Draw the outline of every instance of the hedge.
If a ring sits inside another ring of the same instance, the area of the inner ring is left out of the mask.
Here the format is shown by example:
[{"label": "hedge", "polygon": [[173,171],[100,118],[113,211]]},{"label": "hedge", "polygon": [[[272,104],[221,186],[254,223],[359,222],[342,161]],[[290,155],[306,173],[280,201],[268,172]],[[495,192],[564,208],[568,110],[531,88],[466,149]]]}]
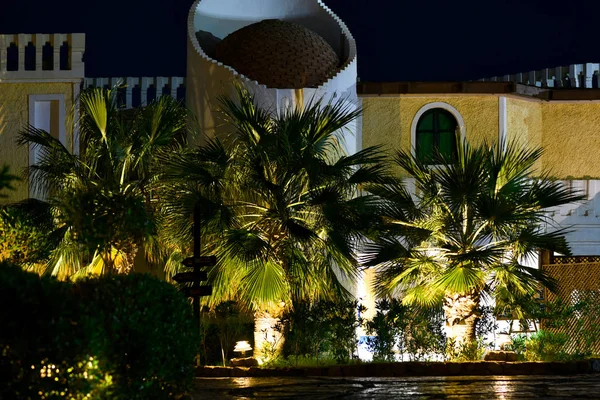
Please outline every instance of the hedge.
[{"label": "hedge", "polygon": [[85,279],[72,284],[22,271],[19,267],[0,263],[0,327],[0,398],[84,399],[170,399],[184,396],[191,386],[198,341],[188,302],[173,286],[150,276],[141,274],[119,275]]}]

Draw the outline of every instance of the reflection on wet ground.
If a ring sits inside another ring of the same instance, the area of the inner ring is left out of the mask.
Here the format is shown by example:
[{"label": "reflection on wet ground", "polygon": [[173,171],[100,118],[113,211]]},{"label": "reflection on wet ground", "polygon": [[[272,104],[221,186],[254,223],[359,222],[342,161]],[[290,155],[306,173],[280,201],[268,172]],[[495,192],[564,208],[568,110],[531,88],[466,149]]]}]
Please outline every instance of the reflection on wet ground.
[{"label": "reflection on wet ground", "polygon": [[492,376],[393,378],[335,378],[323,377],[301,378],[290,377],[264,378],[196,378],[196,391],[192,399],[252,399],[256,398],[279,399],[308,399],[312,400],[329,399],[512,399],[540,398],[545,399],[575,398],[586,399],[600,399],[600,375],[578,375],[574,376]]}]

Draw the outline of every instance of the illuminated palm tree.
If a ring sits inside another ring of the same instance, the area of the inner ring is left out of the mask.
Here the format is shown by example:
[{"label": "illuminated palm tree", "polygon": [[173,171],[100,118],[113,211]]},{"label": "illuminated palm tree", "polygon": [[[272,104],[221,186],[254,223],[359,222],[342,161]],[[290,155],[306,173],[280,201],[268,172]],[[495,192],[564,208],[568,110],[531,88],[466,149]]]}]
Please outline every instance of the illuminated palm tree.
[{"label": "illuminated palm tree", "polygon": [[539,283],[553,289],[554,283],[543,271],[523,265],[523,261],[543,248],[569,255],[569,248],[564,237],[564,231],[544,232],[543,226],[547,221],[547,209],[582,199],[581,197],[544,175],[535,178],[535,165],[542,153],[541,149],[529,150],[513,145],[471,148],[465,141],[457,144],[457,158],[436,154],[433,161],[434,166],[428,165],[415,156],[403,151],[397,153],[395,163],[405,171],[414,189],[409,191],[400,178],[395,184],[369,186],[368,190],[380,198],[382,215],[381,236],[368,246],[364,262],[369,265],[378,266],[378,290],[382,295],[401,294],[404,303],[426,306],[443,305],[448,336],[457,342],[473,342],[481,304],[484,297],[495,297],[503,303],[508,303],[535,290]]},{"label": "illuminated palm tree", "polygon": [[185,145],[187,111],[170,97],[163,97],[139,110],[123,110],[116,105],[117,89],[93,89],[80,93],[80,116],[76,123],[80,137],[80,154],[72,154],[62,143],[47,132],[30,126],[20,133],[19,144],[36,146],[39,156],[38,162],[28,168],[30,179],[53,207],[64,238],[52,256],[48,271],[62,277],[67,277],[89,265],[90,269],[107,272],[130,271],[139,248],[155,251],[156,226],[150,185],[154,179],[154,167],[161,154],[178,149]]},{"label": "illuminated palm tree", "polygon": [[360,114],[340,102],[327,104],[315,102],[303,108],[289,108],[277,113],[258,107],[248,91],[238,89],[238,99],[222,99],[222,112],[233,133],[222,140],[215,139],[194,150],[187,150],[174,156],[166,168],[160,197],[165,201],[165,216],[173,231],[185,234],[190,231],[189,218],[198,204],[202,214],[204,252],[217,254],[219,262],[210,272],[213,288],[212,305],[227,299],[235,299],[251,310],[273,313],[298,301],[310,301],[348,295],[348,287],[357,275],[357,245],[372,220],[370,196],[357,196],[361,186],[368,183],[383,183],[381,162],[384,158],[377,148],[369,148],[348,156],[343,154],[339,134]]}]

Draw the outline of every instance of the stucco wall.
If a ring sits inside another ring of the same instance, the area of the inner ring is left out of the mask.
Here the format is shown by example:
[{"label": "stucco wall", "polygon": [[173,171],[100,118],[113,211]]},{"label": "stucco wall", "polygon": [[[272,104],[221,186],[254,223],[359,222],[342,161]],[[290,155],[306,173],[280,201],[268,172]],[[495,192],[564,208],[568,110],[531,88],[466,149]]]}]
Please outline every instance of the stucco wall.
[{"label": "stucco wall", "polygon": [[[65,100],[65,110],[70,110],[72,106],[73,88],[73,83],[0,83],[0,164],[8,164],[11,172],[16,175],[21,175],[25,166],[29,164],[29,148],[16,145],[17,135],[20,130],[29,123],[29,95],[36,94],[64,94]],[[3,192],[10,197],[0,200],[4,202],[17,201],[28,197],[28,183],[24,180],[16,184],[16,190]],[[71,134],[67,131],[68,147],[72,148]]]},{"label": "stucco wall", "polygon": [[415,116],[421,108],[430,103],[441,102],[451,105],[459,112],[464,121],[466,137],[472,145],[476,145],[486,142],[490,143],[498,140],[498,96],[453,96],[419,97],[401,95],[397,97],[363,97],[363,128],[362,132],[363,142],[363,147],[382,144],[391,150],[399,149],[410,150],[413,145],[411,141],[411,129]]},{"label": "stucco wall", "polygon": [[600,178],[600,103],[583,102],[571,103],[546,102],[542,104],[543,126],[544,131],[542,144],[545,150],[543,161],[544,167],[549,169],[552,175],[563,179],[572,178]]},{"label": "stucco wall", "polygon": [[[542,103],[537,100],[514,98],[507,98],[506,105],[507,114],[506,123],[506,138],[508,142],[515,142],[523,146],[528,146],[531,148],[538,148],[543,146],[543,132],[544,128],[542,110]],[[535,166],[536,171],[542,171],[544,167],[544,155]]]}]

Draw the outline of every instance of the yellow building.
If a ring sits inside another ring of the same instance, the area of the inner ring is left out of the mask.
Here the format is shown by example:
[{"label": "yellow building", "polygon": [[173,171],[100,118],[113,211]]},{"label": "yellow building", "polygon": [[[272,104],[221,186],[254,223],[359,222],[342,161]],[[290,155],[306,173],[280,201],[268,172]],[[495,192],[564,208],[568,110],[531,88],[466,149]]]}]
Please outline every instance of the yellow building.
[{"label": "yellow building", "polygon": [[445,152],[452,151],[455,132],[473,144],[515,141],[525,146],[542,147],[544,152],[537,168],[585,193],[589,200],[553,211],[554,221],[561,226],[576,228],[567,236],[575,254],[600,254],[600,205],[597,199],[600,195],[600,140],[600,90],[596,88],[540,87],[509,82],[453,82],[447,83],[389,82],[385,83],[360,83],[357,90],[364,110],[362,121],[362,146],[383,145],[389,149],[404,149],[424,157],[435,148]]},{"label": "yellow building", "polygon": [[[67,115],[79,93],[84,76],[84,65],[82,60],[85,44],[85,34],[18,34],[14,35],[0,35],[0,165],[8,165],[12,174],[21,175],[24,168],[36,161],[38,154],[34,147],[16,146],[19,131],[28,124],[47,131],[57,138],[71,151],[77,151],[78,147],[72,127],[68,124]],[[9,202],[42,195],[25,179],[15,185],[17,190],[5,192],[8,197],[2,201]]]}]

